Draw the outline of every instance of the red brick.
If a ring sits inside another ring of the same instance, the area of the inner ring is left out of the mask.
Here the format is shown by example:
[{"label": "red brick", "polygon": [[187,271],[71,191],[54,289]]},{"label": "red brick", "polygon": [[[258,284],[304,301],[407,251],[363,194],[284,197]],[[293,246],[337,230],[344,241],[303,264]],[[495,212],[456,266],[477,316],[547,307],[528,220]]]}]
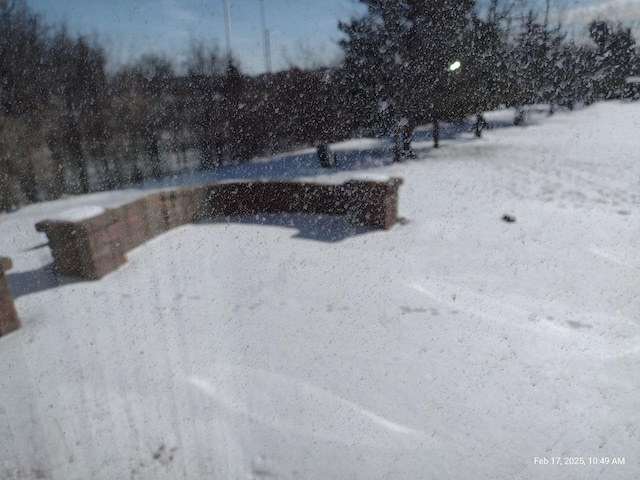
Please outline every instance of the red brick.
[{"label": "red brick", "polygon": [[3,336],[20,328],[20,322],[15,308],[13,299],[5,273],[8,270],[12,269],[12,263],[11,259],[4,257],[0,257],[0,336]]},{"label": "red brick", "polygon": [[362,181],[349,181],[342,185],[331,185],[290,181],[255,181],[214,184],[155,193],[118,208],[109,210],[102,214],[79,222],[56,222],[46,221],[36,224],[36,230],[46,232],[49,239],[57,273],[89,279],[100,278],[126,262],[125,253],[152,238],[172,228],[206,218],[221,216],[243,216],[264,213],[299,213],[346,215],[354,223],[376,228],[389,229],[397,220],[397,197],[401,179],[392,179],[386,182]]}]

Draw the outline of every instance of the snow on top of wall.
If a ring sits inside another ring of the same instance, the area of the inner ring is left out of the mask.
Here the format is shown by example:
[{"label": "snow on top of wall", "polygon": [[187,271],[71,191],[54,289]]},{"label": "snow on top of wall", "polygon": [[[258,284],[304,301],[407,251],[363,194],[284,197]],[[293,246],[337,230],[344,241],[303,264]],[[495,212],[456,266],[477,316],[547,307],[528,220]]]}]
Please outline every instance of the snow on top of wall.
[{"label": "snow on top of wall", "polygon": [[48,219],[55,221],[78,222],[84,220],[100,215],[106,211],[104,207],[93,205],[87,205],[83,206],[78,206],[67,209],[51,215]]}]

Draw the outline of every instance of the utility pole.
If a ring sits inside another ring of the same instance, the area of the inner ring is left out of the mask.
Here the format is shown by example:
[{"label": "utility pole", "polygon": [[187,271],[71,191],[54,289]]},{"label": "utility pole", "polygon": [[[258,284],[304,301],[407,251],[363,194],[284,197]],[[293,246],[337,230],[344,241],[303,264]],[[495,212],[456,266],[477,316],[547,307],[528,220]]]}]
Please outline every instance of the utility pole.
[{"label": "utility pole", "polygon": [[225,15],[225,27],[226,35],[227,55],[230,60],[232,56],[232,41],[231,36],[230,15],[229,0],[223,0],[223,3]]},{"label": "utility pole", "polygon": [[271,60],[270,43],[269,32],[266,27],[265,15],[264,6],[263,0],[259,0],[260,4],[261,20],[262,29],[263,33],[263,39],[265,62],[266,73],[271,73]]}]

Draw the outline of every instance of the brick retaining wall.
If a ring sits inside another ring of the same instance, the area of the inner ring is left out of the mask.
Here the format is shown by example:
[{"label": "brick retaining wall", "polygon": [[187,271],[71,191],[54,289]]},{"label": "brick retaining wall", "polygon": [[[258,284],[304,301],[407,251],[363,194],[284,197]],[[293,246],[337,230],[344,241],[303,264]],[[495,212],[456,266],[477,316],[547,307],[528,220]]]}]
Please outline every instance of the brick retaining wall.
[{"label": "brick retaining wall", "polygon": [[125,253],[152,238],[172,228],[204,219],[222,216],[239,216],[263,213],[304,213],[344,215],[354,224],[388,230],[397,220],[398,189],[403,179],[394,178],[384,182],[351,180],[339,185],[284,181],[259,181],[213,184],[156,193],[82,221],[43,221],[36,224],[36,229],[47,234],[54,261],[55,273],[87,279],[99,279],[126,262]]}]

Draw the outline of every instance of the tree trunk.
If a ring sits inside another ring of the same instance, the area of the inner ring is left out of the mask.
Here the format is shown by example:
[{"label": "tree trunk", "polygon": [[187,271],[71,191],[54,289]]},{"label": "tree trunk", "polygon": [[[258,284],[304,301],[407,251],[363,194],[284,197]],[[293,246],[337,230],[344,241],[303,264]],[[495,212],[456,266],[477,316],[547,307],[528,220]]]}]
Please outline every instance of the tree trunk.
[{"label": "tree trunk", "polygon": [[90,188],[89,186],[88,171],[83,152],[80,133],[76,120],[72,115],[67,126],[66,139],[67,148],[73,164],[77,170],[79,177],[80,189],[81,193],[89,193]]},{"label": "tree trunk", "polygon": [[217,159],[215,149],[212,145],[207,144],[200,147],[200,161],[198,169],[202,171],[212,170],[212,169],[216,168]]},{"label": "tree trunk", "polygon": [[434,148],[439,148],[440,134],[440,129],[439,120],[434,118],[433,123],[433,132]]},{"label": "tree trunk", "polygon": [[12,208],[15,201],[12,194],[14,179],[3,167],[2,163],[0,161],[0,211],[6,211]]},{"label": "tree trunk", "polygon": [[51,142],[49,146],[51,152],[51,156],[53,171],[53,181],[49,189],[49,193],[53,199],[60,198],[63,194],[67,192],[66,174],[65,163],[62,157],[62,153],[57,146],[57,142]]},{"label": "tree trunk", "polygon": [[414,124],[410,121],[403,127],[402,144],[402,154],[403,158],[415,158],[415,155],[411,148],[411,144],[414,128]]},{"label": "tree trunk", "polygon": [[159,151],[159,145],[160,139],[155,127],[152,123],[148,122],[142,127],[141,138],[145,163],[150,167],[151,177],[157,180],[161,179],[163,175]]},{"label": "tree trunk", "polygon": [[19,181],[21,189],[25,195],[29,203],[37,203],[39,199],[38,185],[35,173],[33,169],[33,165],[29,162],[22,170],[19,177]]},{"label": "tree trunk", "polygon": [[114,178],[113,185],[118,188],[127,183],[127,176],[125,172],[125,158],[124,147],[119,147],[113,154],[113,164]]},{"label": "tree trunk", "polygon": [[224,160],[224,145],[221,143],[216,143],[215,146],[215,153],[217,160],[217,166],[221,166],[223,164]]},{"label": "tree trunk", "polygon": [[393,156],[394,162],[402,162],[401,141],[401,137],[400,128],[397,124],[394,129],[393,141],[394,145],[393,152]]},{"label": "tree trunk", "polygon": [[110,163],[107,155],[103,153],[102,158],[104,171],[103,178],[103,189],[109,191],[113,190],[114,188],[113,173],[111,172]]},{"label": "tree trunk", "polygon": [[475,136],[479,138],[481,137],[482,131],[486,126],[487,124],[484,118],[482,113],[477,113],[476,117],[475,130]]},{"label": "tree trunk", "polygon": [[524,124],[525,119],[525,115],[524,108],[519,106],[517,106],[514,121],[514,125],[519,126]]}]

